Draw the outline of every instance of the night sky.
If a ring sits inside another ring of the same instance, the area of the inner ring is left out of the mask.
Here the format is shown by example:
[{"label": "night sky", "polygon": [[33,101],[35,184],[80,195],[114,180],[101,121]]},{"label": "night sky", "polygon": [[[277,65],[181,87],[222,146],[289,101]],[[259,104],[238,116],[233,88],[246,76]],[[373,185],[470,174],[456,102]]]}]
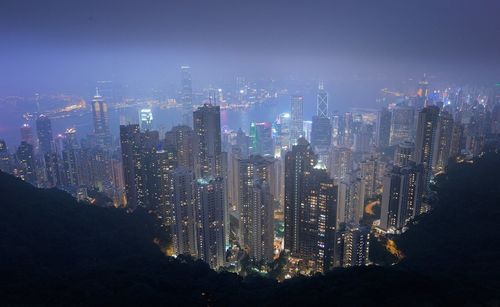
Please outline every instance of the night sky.
[{"label": "night sky", "polygon": [[79,90],[101,79],[112,79],[152,87],[165,82],[178,82],[179,75],[178,68],[181,64],[190,64],[198,81],[207,82],[232,78],[237,74],[276,77],[294,73],[313,78],[317,77],[334,79],[353,75],[416,76],[427,72],[459,82],[495,82],[500,77],[500,2],[496,0],[430,0],[408,1],[395,0],[361,1],[293,1],[289,0],[257,1],[167,1],[153,0],[131,1],[88,0],[84,1],[56,0],[1,0],[0,8],[0,91],[5,94],[37,90]]}]

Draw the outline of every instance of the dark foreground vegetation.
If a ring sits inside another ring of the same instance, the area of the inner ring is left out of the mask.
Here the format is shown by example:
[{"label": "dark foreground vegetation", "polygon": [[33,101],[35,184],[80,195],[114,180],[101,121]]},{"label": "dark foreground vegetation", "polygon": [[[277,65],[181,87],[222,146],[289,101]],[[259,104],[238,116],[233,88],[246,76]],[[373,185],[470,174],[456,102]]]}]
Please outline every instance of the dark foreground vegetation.
[{"label": "dark foreground vegetation", "polygon": [[175,259],[167,257],[161,252],[162,238],[147,214],[139,211],[129,214],[117,209],[108,209],[78,203],[66,193],[56,190],[40,190],[6,174],[0,172],[0,306],[35,305],[100,305],[104,306],[119,305],[147,306],[152,305],[228,305],[232,306],[253,305],[263,306],[272,305],[347,305],[351,306],[374,305],[395,306],[500,305],[500,154],[488,154],[472,163],[464,163],[452,166],[448,173],[440,177],[437,184],[438,201],[431,213],[420,218],[397,242],[405,257],[398,265],[385,267],[375,266],[345,270],[336,270],[325,275],[308,278],[297,278],[280,283],[257,276],[251,276],[243,279],[232,273],[218,273],[211,270],[204,263],[183,257]]}]

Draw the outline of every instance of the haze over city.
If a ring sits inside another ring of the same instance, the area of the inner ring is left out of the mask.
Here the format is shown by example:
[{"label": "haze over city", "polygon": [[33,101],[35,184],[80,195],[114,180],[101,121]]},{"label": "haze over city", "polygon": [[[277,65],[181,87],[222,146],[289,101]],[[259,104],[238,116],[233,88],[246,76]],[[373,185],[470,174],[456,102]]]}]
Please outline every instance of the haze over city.
[{"label": "haze over city", "polygon": [[149,305],[228,306],[287,305],[386,306],[498,305],[500,301],[500,227],[500,179],[500,17],[500,4],[496,0],[346,1],[271,1],[50,0],[4,0],[0,2],[0,256],[0,306],[130,306]]}]

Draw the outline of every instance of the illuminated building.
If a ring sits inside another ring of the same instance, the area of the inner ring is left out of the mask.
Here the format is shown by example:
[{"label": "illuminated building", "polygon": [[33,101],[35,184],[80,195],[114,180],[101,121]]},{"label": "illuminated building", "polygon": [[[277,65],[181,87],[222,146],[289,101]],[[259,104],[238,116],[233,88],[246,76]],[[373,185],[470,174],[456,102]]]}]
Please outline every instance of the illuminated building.
[{"label": "illuminated building", "polygon": [[4,140],[0,138],[0,170],[3,172],[10,173],[11,171],[12,166],[11,161],[11,155]]},{"label": "illuminated building", "polygon": [[364,124],[360,124],[359,128],[357,130],[354,134],[354,151],[356,152],[363,153],[367,153],[371,151],[372,149],[372,126],[370,125]]},{"label": "illuminated building", "polygon": [[304,136],[303,125],[303,109],[304,97],[299,95],[295,95],[291,97],[291,110],[290,133],[290,143],[295,144],[300,137]]},{"label": "illuminated building", "polygon": [[297,144],[292,147],[292,151],[287,153],[285,167],[285,249],[291,252],[292,256],[304,260],[313,271],[324,272],[331,269],[334,249],[337,206],[337,188],[334,183],[329,177],[323,162],[317,159],[308,143],[304,138],[300,138]]},{"label": "illuminated building", "polygon": [[450,158],[450,152],[453,130],[454,126],[454,122],[451,114],[443,110],[440,115],[438,120],[437,131],[435,139],[434,149],[432,164],[432,169],[434,173],[436,173],[444,170],[448,163],[448,159]]},{"label": "illuminated building", "polygon": [[412,142],[408,141],[404,141],[404,142],[398,144],[396,150],[395,149],[394,164],[395,166],[404,167],[408,165],[414,155],[415,149],[415,144]]},{"label": "illuminated building", "polygon": [[62,185],[61,175],[59,165],[59,160],[57,155],[54,151],[50,153],[46,153],[43,158],[44,158],[45,183],[45,187],[50,188]]},{"label": "illuminated building", "polygon": [[261,123],[252,123],[250,129],[251,146],[254,154],[265,155],[273,155],[274,151],[272,150],[274,149],[272,135],[272,126],[270,122],[263,122]]},{"label": "illuminated building", "polygon": [[71,191],[75,191],[79,184],[79,179],[78,154],[79,146],[76,139],[76,131],[73,127],[69,129],[67,129],[64,135],[62,152],[63,166],[63,183],[66,190]]},{"label": "illuminated building", "polygon": [[193,172],[189,169],[181,166],[172,172],[172,179],[171,184],[173,211],[174,221],[173,232],[174,254],[187,254],[195,257],[198,256],[195,233],[195,217],[193,193],[193,182],[194,176]]},{"label": "illuminated building", "polygon": [[338,125],[337,132],[337,145],[340,146],[348,147],[350,148],[353,144],[353,115],[351,112],[347,112],[340,116],[339,115],[337,127]]},{"label": "illuminated building", "polygon": [[120,126],[120,138],[121,144],[123,169],[125,184],[125,189],[128,207],[132,208],[141,207],[159,212],[159,202],[158,179],[160,169],[158,163],[159,163],[158,156],[159,135],[157,131],[149,131],[141,132],[138,124],[130,124],[132,125]]},{"label": "illuminated building", "polygon": [[238,162],[238,175],[239,189],[238,193],[239,199],[238,201],[240,218],[239,223],[239,236],[241,244],[249,249],[251,257],[257,260],[265,259],[270,260],[272,257],[272,243],[274,239],[273,216],[273,197],[271,194],[269,184],[272,180],[273,172],[273,160],[258,156],[251,155],[248,159],[240,159]]},{"label": "illuminated building", "polygon": [[236,138],[236,142],[235,146],[239,149],[240,156],[243,158],[248,158],[250,154],[251,142],[251,138],[244,133],[240,127],[237,132]]},{"label": "illuminated building", "polygon": [[156,150],[157,164],[157,177],[156,182],[153,182],[154,195],[157,199],[154,200],[154,210],[159,220],[161,221],[162,225],[169,229],[175,223],[175,219],[173,199],[173,193],[176,192],[172,190],[172,174],[177,165],[177,157],[174,149],[170,147],[166,147],[168,148]]},{"label": "illuminated building", "polygon": [[429,83],[427,79],[425,74],[424,73],[423,79],[418,83],[417,94],[417,102],[416,106],[417,110],[419,110],[423,108],[428,106],[430,90],[429,87]]},{"label": "illuminated building", "polygon": [[195,137],[193,129],[191,127],[183,125],[179,125],[174,127],[169,131],[165,135],[165,146],[171,146],[176,149],[177,155],[177,161],[179,165],[186,167],[191,170],[194,170],[194,145]]},{"label": "illuminated building", "polygon": [[380,229],[393,232],[400,232],[407,222],[421,213],[421,199],[424,186],[423,175],[424,173],[422,165],[418,165],[411,161],[406,167],[394,167],[392,171],[387,174],[384,179],[384,189],[382,197]]},{"label": "illuminated building", "polygon": [[328,169],[332,178],[338,180],[342,180],[346,178],[348,174],[352,171],[353,164],[352,159],[352,152],[349,148],[343,147],[333,147],[331,151],[331,156],[329,160],[330,167]]},{"label": "illuminated building", "polygon": [[253,183],[251,190],[252,191],[249,206],[247,234],[247,245],[249,249],[249,254],[251,258],[258,261],[262,260],[271,261],[274,255],[274,221],[273,198],[271,194],[269,184],[265,181],[259,180]]},{"label": "illuminated building", "polygon": [[338,210],[337,223],[352,223],[357,224],[362,219],[364,211],[364,183],[361,178],[358,177],[353,174],[350,174],[338,183]]},{"label": "illuminated building", "polygon": [[293,254],[297,254],[299,250],[300,214],[301,206],[305,198],[306,178],[305,174],[310,174],[313,168],[317,163],[317,159],[312,149],[309,144],[304,138],[300,138],[296,145],[292,146],[292,150],[288,152],[285,157],[285,236],[284,241],[285,249],[289,251]]},{"label": "illuminated building", "polygon": [[153,122],[153,115],[152,110],[148,108],[149,109],[141,109],[139,113],[139,121],[141,130],[145,131],[148,130],[152,130]]},{"label": "illuminated building", "polygon": [[332,139],[332,128],[330,119],[326,117],[313,116],[312,122],[311,133],[311,146],[317,151],[326,151],[330,147]]},{"label": "illuminated building", "polygon": [[28,124],[23,124],[20,129],[21,139],[21,141],[23,141],[33,146],[35,146],[35,140],[34,138],[32,129],[30,125]]},{"label": "illuminated building", "polygon": [[303,130],[302,128],[303,133],[302,135],[309,143],[311,140],[312,122],[313,121],[303,121]]},{"label": "illuminated building", "polygon": [[53,152],[54,147],[51,122],[49,118],[44,115],[40,115],[36,121],[36,127],[40,152],[43,154],[45,154]]},{"label": "illuminated building", "polygon": [[101,95],[96,87],[96,93],[92,100],[92,110],[94,129],[94,134],[96,138],[97,145],[101,147],[107,147],[111,145],[112,139],[109,128],[108,110],[108,106]]},{"label": "illuminated building", "polygon": [[192,117],[193,99],[193,91],[192,87],[191,68],[188,66],[181,66],[181,102],[183,110],[183,124],[189,126],[192,124],[191,115]]},{"label": "illuminated building", "polygon": [[286,152],[291,148],[290,143],[290,138],[291,118],[290,113],[281,113],[276,120],[274,124],[276,132],[275,133],[275,141],[276,145],[280,150],[280,154]]},{"label": "illuminated building", "polygon": [[[424,182],[426,186],[429,184],[432,174],[431,170],[434,157],[433,158],[434,150],[435,140],[439,118],[439,108],[435,106],[427,106],[419,114],[417,128],[416,141],[415,162],[418,164],[423,164],[424,170]],[[423,190],[427,192],[427,188]]]},{"label": "illuminated building", "polygon": [[380,157],[372,156],[366,159],[365,159],[359,163],[359,170],[360,178],[362,182],[363,186],[362,191],[364,200],[372,199],[378,194],[378,190],[382,184],[382,179],[381,174],[384,174],[385,170],[385,163],[381,162],[379,158]]},{"label": "illuminated building", "polygon": [[316,112],[316,116],[320,117],[321,118],[327,118],[329,117],[328,108],[328,94],[324,89],[324,85],[322,81],[320,81],[318,86],[317,99]]},{"label": "illuminated building", "polygon": [[222,177],[222,157],[221,140],[220,117],[220,108],[221,107],[209,104],[205,104],[197,109],[193,114],[193,128],[195,135],[195,143],[194,147],[195,151],[195,172],[196,178],[204,178],[208,176],[217,177]]},{"label": "illuminated building", "polygon": [[195,180],[194,195],[194,201],[196,233],[196,242],[198,257],[210,265],[211,268],[216,269],[224,265],[225,253],[225,234],[226,228],[224,224],[225,219],[224,198],[224,184],[222,178],[207,177]]},{"label": "illuminated building", "polygon": [[392,115],[390,111],[386,108],[382,108],[378,113],[377,120],[376,146],[383,148],[389,146],[390,139],[391,123],[391,119]]},{"label": "illuminated building", "polygon": [[393,146],[405,141],[413,139],[414,115],[414,108],[406,106],[397,106],[392,109],[390,132],[390,143],[389,145]]},{"label": "illuminated building", "polygon": [[36,186],[37,182],[36,169],[35,164],[34,151],[33,146],[25,141],[22,141],[16,152],[17,172],[17,176],[23,180],[28,182]]},{"label": "illuminated building", "polygon": [[364,266],[369,264],[369,245],[370,235],[369,228],[351,225],[347,225],[337,233],[335,265],[337,267],[345,267]]}]

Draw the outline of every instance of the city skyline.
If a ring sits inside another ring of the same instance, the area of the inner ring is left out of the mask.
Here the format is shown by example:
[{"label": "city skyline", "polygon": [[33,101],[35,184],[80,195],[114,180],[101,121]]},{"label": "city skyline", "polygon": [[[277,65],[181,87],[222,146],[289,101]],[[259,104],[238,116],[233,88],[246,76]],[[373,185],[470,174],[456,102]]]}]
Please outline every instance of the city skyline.
[{"label": "city skyline", "polygon": [[0,291],[0,301],[54,303],[70,300],[84,305],[98,297],[106,306],[122,301],[132,305],[161,303],[205,305],[347,305],[436,304],[498,303],[498,252],[500,123],[500,6],[493,0],[424,0],[410,3],[393,0],[231,1],[91,0],[71,3],[65,0],[5,0],[0,6],[0,189],[4,194],[0,206],[0,243],[9,287]]}]

